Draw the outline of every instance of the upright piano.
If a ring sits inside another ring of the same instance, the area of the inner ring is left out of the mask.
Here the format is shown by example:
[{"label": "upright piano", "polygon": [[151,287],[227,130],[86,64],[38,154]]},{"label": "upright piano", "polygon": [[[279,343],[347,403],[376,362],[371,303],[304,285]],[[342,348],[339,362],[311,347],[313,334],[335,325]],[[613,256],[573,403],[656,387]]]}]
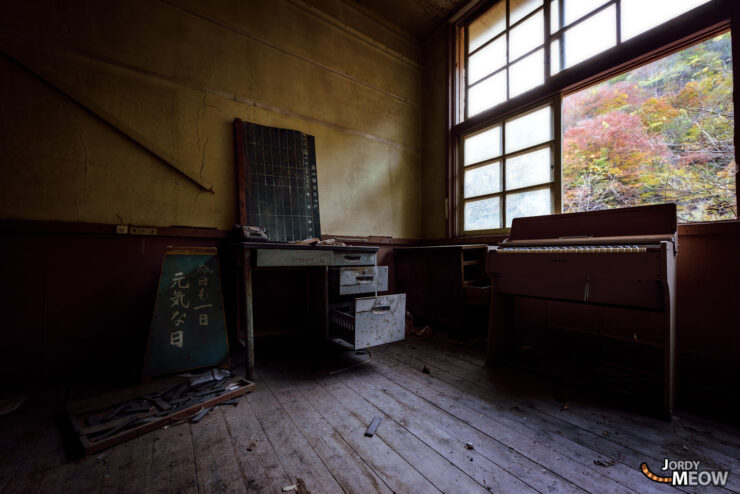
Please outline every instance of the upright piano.
[{"label": "upright piano", "polygon": [[509,238],[487,251],[486,270],[491,280],[491,307],[486,360],[490,363],[501,357],[513,332],[513,299],[517,296],[633,308],[658,312],[662,331],[663,381],[662,415],[670,419],[673,404],[674,377],[677,225],[675,203],[588,212],[518,218],[514,218]]}]

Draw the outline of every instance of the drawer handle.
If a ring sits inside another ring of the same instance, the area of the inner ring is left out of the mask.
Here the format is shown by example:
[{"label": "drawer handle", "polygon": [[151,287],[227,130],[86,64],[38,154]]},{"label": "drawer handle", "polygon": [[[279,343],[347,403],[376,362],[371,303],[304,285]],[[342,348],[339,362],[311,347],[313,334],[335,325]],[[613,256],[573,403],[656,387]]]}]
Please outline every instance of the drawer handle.
[{"label": "drawer handle", "polygon": [[361,260],[361,256],[359,255],[344,255],[344,259],[347,261],[354,262],[358,262]]},{"label": "drawer handle", "polygon": [[373,313],[376,314],[382,314],[390,312],[391,307],[389,306],[391,305],[383,305],[379,306],[373,307]]},{"label": "drawer handle", "polygon": [[365,284],[370,283],[374,280],[374,276],[370,275],[358,275],[360,276],[356,276],[356,281],[360,284]]}]

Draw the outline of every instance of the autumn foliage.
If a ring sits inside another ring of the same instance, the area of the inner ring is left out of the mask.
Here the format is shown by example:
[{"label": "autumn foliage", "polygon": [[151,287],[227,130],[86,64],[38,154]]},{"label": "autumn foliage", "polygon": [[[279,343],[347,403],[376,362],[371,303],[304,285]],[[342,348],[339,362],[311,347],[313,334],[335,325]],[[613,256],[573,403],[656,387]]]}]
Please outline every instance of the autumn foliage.
[{"label": "autumn foliage", "polygon": [[737,218],[732,86],[731,41],[727,33],[674,54],[563,99],[563,212],[571,212],[668,202],[677,202],[679,221],[703,221]]}]

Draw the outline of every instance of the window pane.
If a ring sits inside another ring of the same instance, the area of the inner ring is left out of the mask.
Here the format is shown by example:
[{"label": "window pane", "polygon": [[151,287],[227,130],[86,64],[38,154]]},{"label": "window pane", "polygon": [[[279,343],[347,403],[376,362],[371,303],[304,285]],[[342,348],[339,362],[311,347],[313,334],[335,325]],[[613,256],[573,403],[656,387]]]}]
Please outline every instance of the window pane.
[{"label": "window pane", "polygon": [[550,66],[550,74],[552,75],[557,74],[560,70],[560,40],[556,40],[551,43]]},{"label": "window pane", "polygon": [[506,35],[503,35],[495,41],[478,51],[468,59],[468,84],[472,84],[506,64]]},{"label": "window pane", "polygon": [[[606,3],[609,0],[563,0],[564,4],[564,22],[566,26]],[[653,0],[641,0],[645,3],[649,3]]]},{"label": "window pane", "polygon": [[476,230],[493,229],[501,227],[500,209],[500,197],[495,197],[487,199],[466,202],[464,209],[464,227],[465,231]]},{"label": "window pane", "polygon": [[498,161],[491,164],[475,168],[465,170],[464,181],[464,197],[467,198],[500,192],[501,190],[501,162]]},{"label": "window pane", "polygon": [[551,34],[555,32],[560,29],[559,20],[559,0],[551,0],[550,5],[550,32]]},{"label": "window pane", "polygon": [[544,83],[544,49],[540,49],[529,56],[512,65],[509,69],[510,84],[509,89],[509,97],[514,97]]},{"label": "window pane", "polygon": [[548,182],[552,180],[551,163],[551,149],[548,147],[511,158],[507,158],[506,163],[506,186],[507,190],[530,186]]},{"label": "window pane", "polygon": [[507,194],[506,199],[506,226],[510,227],[513,219],[518,217],[544,215],[551,214],[552,201],[551,196],[551,190],[548,188],[518,193]]},{"label": "window pane", "polygon": [[510,25],[512,25],[543,4],[542,0],[510,0]]},{"label": "window pane", "polygon": [[622,0],[621,9],[621,32],[622,40],[628,39],[644,32],[666,21],[698,6],[708,2],[708,0]]},{"label": "window pane", "polygon": [[616,8],[611,6],[583,22],[566,31],[564,35],[565,51],[565,66],[570,67],[616,45]]},{"label": "window pane", "polygon": [[733,109],[732,53],[730,33],[727,33],[563,98],[562,176],[564,213],[668,202],[676,202],[679,222],[737,219]]},{"label": "window pane", "polygon": [[509,153],[544,142],[552,138],[551,107],[548,106],[512,120],[507,121],[505,125],[506,139],[505,145],[506,153]]},{"label": "window pane", "polygon": [[472,116],[496,105],[506,100],[506,69],[496,74],[472,87],[468,91],[468,116]]},{"label": "window pane", "polygon": [[490,129],[465,139],[464,150],[464,164],[467,165],[487,160],[501,155],[501,127],[498,125]]},{"label": "window pane", "polygon": [[509,48],[509,61],[512,61],[544,43],[544,21],[543,12],[541,11],[536,14],[518,26],[509,31],[509,37],[510,41]]},{"label": "window pane", "polygon": [[505,30],[506,26],[506,1],[500,1],[474,21],[468,26],[469,42],[469,53],[478,48],[497,35]]}]

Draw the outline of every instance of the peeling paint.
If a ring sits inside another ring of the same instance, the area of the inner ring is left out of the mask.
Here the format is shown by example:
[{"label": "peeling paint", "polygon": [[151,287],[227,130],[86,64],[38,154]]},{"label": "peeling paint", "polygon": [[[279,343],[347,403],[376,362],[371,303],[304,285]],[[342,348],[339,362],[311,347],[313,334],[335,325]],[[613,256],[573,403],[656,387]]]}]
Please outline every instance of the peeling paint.
[{"label": "peeling paint", "polygon": [[406,294],[394,294],[374,297],[365,297],[356,299],[353,303],[342,304],[332,308],[330,316],[331,332],[353,344],[355,349],[362,349],[405,339],[405,318]]}]

